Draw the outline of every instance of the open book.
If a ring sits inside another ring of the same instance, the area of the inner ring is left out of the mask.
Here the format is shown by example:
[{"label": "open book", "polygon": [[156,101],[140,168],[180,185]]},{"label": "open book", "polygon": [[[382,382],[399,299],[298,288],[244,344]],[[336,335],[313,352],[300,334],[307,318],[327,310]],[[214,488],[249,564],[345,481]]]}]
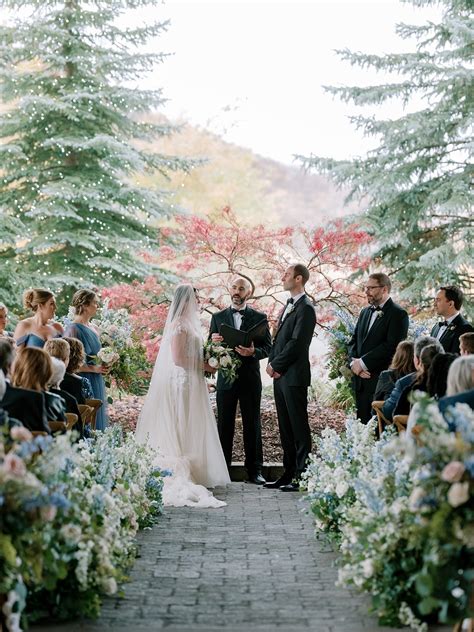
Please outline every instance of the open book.
[{"label": "open book", "polygon": [[266,333],[268,325],[268,320],[264,318],[247,331],[236,329],[236,328],[226,324],[221,324],[219,330],[220,335],[223,337],[225,344],[231,348],[234,348],[238,346],[250,347],[253,341],[255,347],[257,345],[265,341]]}]

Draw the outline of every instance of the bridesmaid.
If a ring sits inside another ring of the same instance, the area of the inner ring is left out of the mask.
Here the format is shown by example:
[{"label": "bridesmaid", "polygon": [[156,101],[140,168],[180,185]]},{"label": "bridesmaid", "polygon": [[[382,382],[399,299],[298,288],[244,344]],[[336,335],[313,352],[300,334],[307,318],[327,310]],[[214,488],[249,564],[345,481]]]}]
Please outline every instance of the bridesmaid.
[{"label": "bridesmaid", "polygon": [[101,348],[99,336],[99,331],[89,322],[95,315],[99,305],[98,298],[95,292],[85,289],[76,291],[73,297],[72,302],[76,315],[73,323],[67,329],[65,334],[69,337],[76,338],[83,343],[86,354],[86,362],[77,372],[78,375],[89,379],[93,390],[94,398],[101,400],[104,404],[98,409],[96,420],[96,430],[104,430],[107,425],[106,408],[107,400],[103,375],[107,370],[104,366],[95,364],[93,356],[96,356]]},{"label": "bridesmaid", "polygon": [[53,321],[56,309],[56,303],[54,295],[50,291],[43,289],[29,289],[24,292],[23,297],[23,302],[25,309],[33,310],[34,316],[23,319],[18,323],[14,333],[14,337],[18,348],[21,349],[27,347],[37,347],[42,348],[47,340],[60,336],[64,333],[61,324]]}]

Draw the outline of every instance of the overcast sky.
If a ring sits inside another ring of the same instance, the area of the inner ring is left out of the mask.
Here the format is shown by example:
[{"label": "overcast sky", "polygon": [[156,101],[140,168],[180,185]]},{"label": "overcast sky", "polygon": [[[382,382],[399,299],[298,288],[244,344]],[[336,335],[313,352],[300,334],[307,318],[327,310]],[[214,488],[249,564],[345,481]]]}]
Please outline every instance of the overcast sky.
[{"label": "overcast sky", "polygon": [[[339,60],[333,49],[347,48],[372,53],[399,52],[414,48],[414,43],[401,40],[395,33],[396,22],[421,23],[437,17],[436,9],[416,9],[411,5],[393,0],[375,0],[371,2],[352,0],[259,0],[230,0],[200,1],[168,0],[155,9],[157,17],[171,19],[170,30],[156,42],[160,49],[174,54],[154,72],[147,85],[162,86],[169,101],[165,113],[173,118],[181,117],[219,133],[227,140],[250,148],[260,154],[287,163],[292,162],[292,155],[313,153],[341,158],[364,153],[370,142],[347,121],[347,115],[361,112],[324,93],[323,85],[361,85],[384,79],[383,75],[363,71]],[[391,106],[378,111],[391,117],[401,111]]]}]

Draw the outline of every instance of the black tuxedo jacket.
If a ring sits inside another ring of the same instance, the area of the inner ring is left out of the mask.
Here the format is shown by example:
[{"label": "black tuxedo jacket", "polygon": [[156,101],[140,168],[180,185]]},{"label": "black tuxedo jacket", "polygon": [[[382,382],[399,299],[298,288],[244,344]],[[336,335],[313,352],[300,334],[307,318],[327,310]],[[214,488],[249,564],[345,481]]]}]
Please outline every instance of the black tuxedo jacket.
[{"label": "black tuxedo jacket", "polygon": [[370,307],[364,308],[361,312],[348,348],[349,357],[362,359],[371,375],[372,379],[380,374],[383,370],[387,369],[391,361],[398,343],[406,338],[409,325],[409,320],[407,312],[389,298],[384,305],[378,317],[367,334],[367,329],[372,313]]},{"label": "black tuxedo jacket", "polygon": [[316,322],[315,308],[309,298],[305,295],[294,304],[294,309],[285,318],[282,323],[280,318],[280,323],[274,338],[273,345],[269,357],[269,362],[275,371],[285,376],[287,386],[300,386],[305,387],[311,385],[311,374],[309,358],[309,348],[313,335]]},{"label": "black tuxedo jacket", "polygon": [[60,385],[60,389],[65,391],[72,395],[76,400],[78,404],[85,404],[85,399],[82,393],[82,381],[80,377],[75,375],[76,374],[65,373],[63,380]]},{"label": "black tuxedo jacket", "polygon": [[26,389],[13,387],[7,383],[7,388],[1,403],[2,408],[12,417],[22,422],[25,427],[32,431],[42,431],[50,433],[46,411],[43,393],[37,391]]},{"label": "black tuxedo jacket", "polygon": [[[252,357],[245,357],[239,356],[242,362],[241,366],[239,367],[237,380],[248,379],[253,383],[261,386],[260,366],[259,361],[269,356],[271,345],[271,335],[267,325],[264,343],[255,347],[255,355]],[[233,315],[230,307],[213,314],[211,321],[209,333],[209,338],[215,333],[219,333],[219,328],[221,324],[227,324],[235,328]],[[240,329],[245,332],[266,317],[264,313],[247,306],[244,311]],[[217,382],[217,390],[229,390],[233,385],[226,381],[219,372]]]},{"label": "black tuxedo jacket", "polygon": [[[470,325],[468,321],[459,314],[453,320],[444,332],[439,341],[447,353],[460,353],[460,347],[459,338],[462,334],[474,331],[474,328]],[[440,328],[438,322],[431,331],[431,336],[436,338]]]}]

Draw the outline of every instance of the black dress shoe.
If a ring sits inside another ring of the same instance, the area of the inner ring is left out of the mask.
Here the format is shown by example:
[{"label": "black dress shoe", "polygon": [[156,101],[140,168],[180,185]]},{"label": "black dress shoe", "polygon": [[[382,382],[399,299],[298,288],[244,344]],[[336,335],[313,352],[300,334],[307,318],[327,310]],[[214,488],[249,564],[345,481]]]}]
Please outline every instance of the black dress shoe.
[{"label": "black dress shoe", "polygon": [[266,482],[264,485],[265,488],[274,489],[278,489],[285,485],[289,484],[292,480],[284,476],[280,477],[280,478],[273,482]]},{"label": "black dress shoe", "polygon": [[287,492],[297,492],[301,489],[300,488],[299,482],[291,482],[291,483],[281,486],[280,487],[280,491]]},{"label": "black dress shoe", "polygon": [[259,473],[250,475],[249,476],[246,482],[251,483],[258,485],[263,485],[267,482],[266,481],[263,476]]}]

